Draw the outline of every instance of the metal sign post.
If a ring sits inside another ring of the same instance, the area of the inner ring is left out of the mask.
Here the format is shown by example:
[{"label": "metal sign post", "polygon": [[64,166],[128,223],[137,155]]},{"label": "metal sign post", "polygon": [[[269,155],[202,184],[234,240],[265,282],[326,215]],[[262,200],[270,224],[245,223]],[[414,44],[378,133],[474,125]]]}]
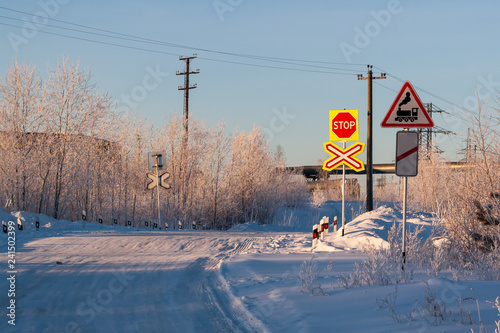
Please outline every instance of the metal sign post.
[{"label": "metal sign post", "polygon": [[156,176],[152,174],[148,173],[147,176],[151,181],[147,186],[148,189],[154,189],[154,187],[157,187],[157,201],[158,219],[158,223],[161,223],[160,198],[159,189],[160,185],[168,190],[170,188],[170,184],[165,181],[171,175],[167,172],[160,176],[159,172],[163,167],[162,157],[166,154],[162,152],[149,152],[148,155],[148,169],[151,171],[156,171]]},{"label": "metal sign post", "polygon": [[403,220],[402,241],[402,270],[404,270],[404,268],[406,261],[406,214],[407,194],[407,185],[408,177],[404,177],[403,190],[404,194],[403,203]]},{"label": "metal sign post", "polygon": [[[159,169],[162,168],[162,164],[160,164],[160,159],[162,155],[157,153],[158,154],[155,154],[156,163],[155,167],[156,169],[156,173],[157,179],[161,179],[159,177]],[[160,193],[159,187],[161,186],[157,186],[157,201],[158,217],[158,221],[161,221],[160,200],[160,196],[159,191]]]},{"label": "metal sign post", "polygon": [[415,177],[418,173],[418,132],[413,131],[409,131],[406,127],[405,130],[397,132],[396,145],[396,175],[403,177],[403,208],[402,253],[402,269],[403,271],[406,261],[406,217],[407,195],[407,187],[408,177]]},{"label": "metal sign post", "polygon": [[[345,224],[345,164],[343,164],[342,167],[343,167],[342,178],[342,188],[341,186],[342,192],[342,234],[341,232],[342,237],[344,236]],[[343,150],[347,149],[346,148],[346,141],[343,141]]]}]

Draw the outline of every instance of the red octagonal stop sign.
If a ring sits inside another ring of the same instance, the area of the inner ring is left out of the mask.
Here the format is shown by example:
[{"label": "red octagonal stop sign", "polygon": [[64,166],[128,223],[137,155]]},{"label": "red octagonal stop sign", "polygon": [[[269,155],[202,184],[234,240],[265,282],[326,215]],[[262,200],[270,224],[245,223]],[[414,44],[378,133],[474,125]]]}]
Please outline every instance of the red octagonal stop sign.
[{"label": "red octagonal stop sign", "polygon": [[[339,141],[358,140],[358,129],[357,110],[343,110],[339,111],[330,111],[335,113],[330,115],[331,122],[330,125],[330,141]],[[354,115],[352,111],[356,111]]]}]

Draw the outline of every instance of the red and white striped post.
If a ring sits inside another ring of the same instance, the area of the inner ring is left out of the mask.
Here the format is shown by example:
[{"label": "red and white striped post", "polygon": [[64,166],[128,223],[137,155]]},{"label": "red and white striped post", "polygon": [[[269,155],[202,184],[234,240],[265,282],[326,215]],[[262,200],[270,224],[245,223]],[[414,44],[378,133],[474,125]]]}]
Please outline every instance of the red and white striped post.
[{"label": "red and white striped post", "polygon": [[314,226],[313,224],[312,242],[312,248],[313,248],[317,245],[319,237],[319,225],[315,224]]}]

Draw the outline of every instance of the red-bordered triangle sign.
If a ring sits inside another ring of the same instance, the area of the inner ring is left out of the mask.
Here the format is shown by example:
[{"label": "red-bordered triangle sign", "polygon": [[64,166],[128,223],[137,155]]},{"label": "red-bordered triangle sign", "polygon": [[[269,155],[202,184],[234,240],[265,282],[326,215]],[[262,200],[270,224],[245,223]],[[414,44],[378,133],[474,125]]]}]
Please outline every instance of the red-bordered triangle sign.
[{"label": "red-bordered triangle sign", "polygon": [[414,127],[433,127],[434,123],[425,108],[410,82],[406,81],[397,96],[381,124],[381,127],[401,127],[405,128]]}]

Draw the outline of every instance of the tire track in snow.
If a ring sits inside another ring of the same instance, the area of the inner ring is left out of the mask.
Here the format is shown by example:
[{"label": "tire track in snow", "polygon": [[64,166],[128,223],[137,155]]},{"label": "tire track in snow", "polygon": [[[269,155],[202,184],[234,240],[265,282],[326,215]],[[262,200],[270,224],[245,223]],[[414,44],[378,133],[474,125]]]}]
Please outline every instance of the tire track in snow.
[{"label": "tire track in snow", "polygon": [[[220,272],[220,267],[223,260],[230,257],[244,252],[251,248],[255,240],[254,238],[247,238],[242,241],[236,239],[237,244],[228,249],[229,246],[225,245],[222,252],[210,258],[200,258],[197,262],[193,263],[192,267],[205,266],[201,273],[201,280],[198,286],[198,291],[203,297],[203,302],[208,312],[212,313],[211,317],[217,319],[214,323],[214,328],[218,332],[267,332],[267,328],[255,317],[248,311],[241,301],[233,295],[227,282]],[[232,238],[227,241],[235,241]]]}]

